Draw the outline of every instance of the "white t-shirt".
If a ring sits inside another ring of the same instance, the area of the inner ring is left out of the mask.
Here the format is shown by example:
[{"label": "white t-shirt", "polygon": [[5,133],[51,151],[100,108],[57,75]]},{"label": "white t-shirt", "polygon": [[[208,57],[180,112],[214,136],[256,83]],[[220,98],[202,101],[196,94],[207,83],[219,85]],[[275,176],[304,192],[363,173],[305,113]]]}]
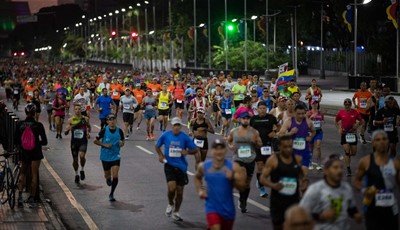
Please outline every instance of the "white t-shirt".
[{"label": "white t-shirt", "polygon": [[81,104],[81,110],[82,112],[86,111],[86,106],[90,105],[90,95],[84,93],[83,97],[80,93],[76,95],[75,96],[73,100],[73,103],[77,103]]}]

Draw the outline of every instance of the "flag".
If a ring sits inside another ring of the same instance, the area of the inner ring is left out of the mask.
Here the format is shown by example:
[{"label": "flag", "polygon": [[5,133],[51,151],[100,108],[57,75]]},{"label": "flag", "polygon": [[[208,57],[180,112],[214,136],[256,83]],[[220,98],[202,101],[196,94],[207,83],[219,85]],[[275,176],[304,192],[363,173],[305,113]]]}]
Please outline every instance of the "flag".
[{"label": "flag", "polygon": [[288,63],[283,63],[285,64],[279,65],[279,69],[278,76],[282,74],[283,73],[287,72],[288,70]]},{"label": "flag", "polygon": [[218,28],[218,33],[221,37],[222,40],[226,40],[225,39],[223,28],[221,24]]},{"label": "flag", "polygon": [[263,33],[265,34],[266,30],[266,18],[267,18],[266,16],[262,16],[261,18],[257,23],[258,27],[262,32]]},{"label": "flag", "polygon": [[294,79],[294,70],[290,70],[290,71],[285,72],[279,75],[279,76],[276,82],[277,90],[281,90],[283,87],[283,85],[290,81]]},{"label": "flag", "polygon": [[190,29],[187,31],[188,38],[189,37],[192,41],[194,38],[194,27],[192,26],[188,28]]},{"label": "flag", "polygon": [[346,9],[342,14],[343,20],[344,18],[344,23],[347,25],[349,32],[352,32],[353,15],[352,11],[352,7],[351,5],[347,5]]},{"label": "flag", "polygon": [[399,1],[400,0],[391,0],[392,4],[391,5],[387,7],[386,12],[388,16],[388,19],[392,21],[393,24],[396,29],[398,28],[398,25],[396,13],[398,7]]}]

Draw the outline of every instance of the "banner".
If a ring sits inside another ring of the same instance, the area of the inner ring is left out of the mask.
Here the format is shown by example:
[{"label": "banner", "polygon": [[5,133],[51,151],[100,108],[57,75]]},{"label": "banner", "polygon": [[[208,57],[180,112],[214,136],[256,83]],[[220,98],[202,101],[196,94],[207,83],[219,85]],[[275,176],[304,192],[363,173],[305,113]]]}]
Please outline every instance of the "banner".
[{"label": "banner", "polygon": [[342,14],[343,20],[344,18],[344,23],[347,25],[349,32],[352,32],[352,28],[353,18],[352,6],[351,5],[347,5],[346,9]]},{"label": "banner", "polygon": [[295,74],[294,70],[290,70],[290,71],[285,72],[279,75],[279,76],[276,82],[277,90],[279,90],[283,89],[283,85],[287,83],[288,82],[289,82],[294,79],[294,74]]},{"label": "banner", "polygon": [[283,63],[285,64],[279,65],[278,77],[279,76],[283,73],[284,73],[288,71],[288,63]]},{"label": "banner", "polygon": [[386,12],[388,16],[388,18],[393,24],[396,29],[398,28],[398,25],[396,12],[398,7],[399,1],[400,0],[391,0],[391,5],[387,7]]}]

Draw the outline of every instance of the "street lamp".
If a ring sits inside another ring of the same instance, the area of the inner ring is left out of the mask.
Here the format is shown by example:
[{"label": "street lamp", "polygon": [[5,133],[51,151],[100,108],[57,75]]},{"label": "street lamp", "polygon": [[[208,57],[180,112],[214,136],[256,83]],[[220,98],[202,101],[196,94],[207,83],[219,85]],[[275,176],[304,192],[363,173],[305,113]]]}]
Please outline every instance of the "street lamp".
[{"label": "street lamp", "polygon": [[357,76],[357,42],[358,24],[358,6],[360,5],[364,5],[369,3],[373,0],[363,0],[363,2],[361,3],[357,3],[357,0],[354,0],[354,3],[350,5],[354,5],[354,18],[355,16],[354,23],[354,76]]},{"label": "street lamp", "polygon": [[259,17],[254,15],[251,17],[251,20],[253,20],[253,40],[255,43],[256,37],[256,19]]}]

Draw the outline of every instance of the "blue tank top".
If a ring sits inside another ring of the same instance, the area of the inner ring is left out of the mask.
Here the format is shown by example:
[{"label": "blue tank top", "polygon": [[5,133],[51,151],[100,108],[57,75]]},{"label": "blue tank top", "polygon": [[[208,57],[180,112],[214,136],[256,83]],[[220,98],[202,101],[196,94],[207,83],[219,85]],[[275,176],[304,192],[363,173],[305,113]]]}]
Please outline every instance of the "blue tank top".
[{"label": "blue tank top", "polygon": [[309,135],[309,127],[307,123],[307,119],[305,117],[303,120],[301,124],[299,126],[296,122],[295,118],[293,116],[291,119],[291,125],[289,130],[294,129],[292,128],[297,127],[298,131],[297,132],[293,137],[293,152],[297,154],[305,152],[309,152],[309,142],[306,141],[306,137],[310,136]]},{"label": "blue tank top", "polygon": [[232,100],[231,96],[227,97],[229,98],[227,99],[223,96],[222,98],[221,109],[231,109],[232,101]]},{"label": "blue tank top", "polygon": [[273,110],[272,109],[272,103],[271,98],[269,95],[268,97],[265,101],[262,95],[261,97],[258,98],[263,102],[266,103],[268,110],[269,111]]},{"label": "blue tank top", "polygon": [[105,133],[103,138],[102,139],[102,143],[107,144],[112,144],[112,146],[110,149],[102,147],[100,153],[100,160],[109,162],[113,161],[120,160],[120,148],[119,143],[121,139],[120,134],[118,126],[113,134],[107,125],[105,128]]},{"label": "blue tank top", "polygon": [[207,184],[207,192],[208,196],[205,203],[205,209],[206,213],[216,213],[220,215],[224,218],[230,220],[234,220],[235,216],[235,211],[233,195],[232,196],[233,188],[232,181],[226,178],[226,174],[227,170],[233,171],[233,162],[226,160],[224,162],[224,166],[219,169],[215,169],[212,165],[212,160],[206,160],[204,163],[204,178]]}]

